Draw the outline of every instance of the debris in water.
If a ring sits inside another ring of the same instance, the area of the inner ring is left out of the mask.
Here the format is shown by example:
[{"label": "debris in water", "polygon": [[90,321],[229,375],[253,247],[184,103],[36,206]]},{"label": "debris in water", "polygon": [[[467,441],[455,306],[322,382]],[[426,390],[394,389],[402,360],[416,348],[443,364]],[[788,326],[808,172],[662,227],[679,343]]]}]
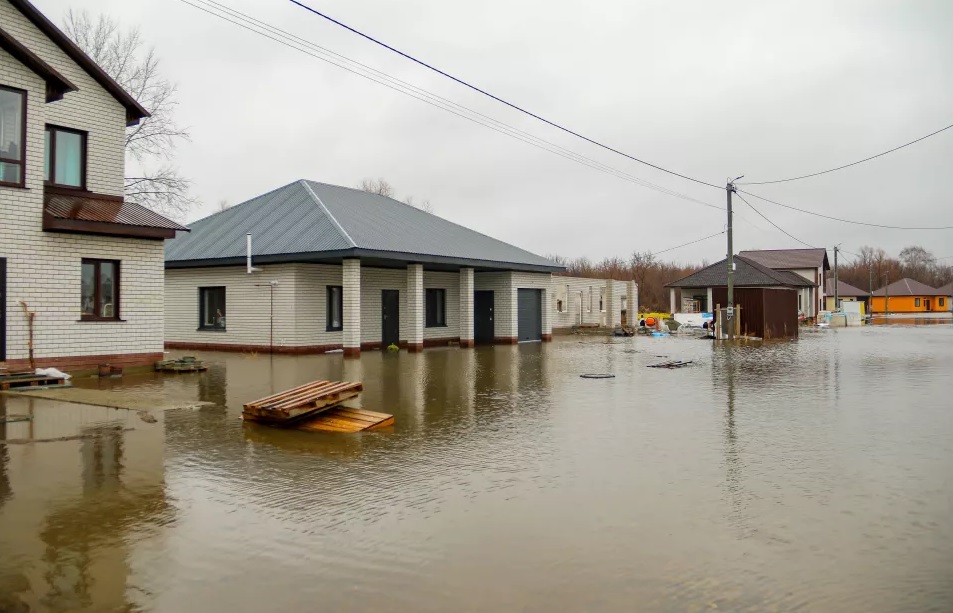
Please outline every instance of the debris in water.
[{"label": "debris in water", "polygon": [[647,365],[647,367],[654,368],[678,368],[687,366],[693,363],[693,361],[670,360],[672,361],[663,362],[657,364]]},{"label": "debris in water", "polygon": [[604,379],[613,378],[616,376],[612,374],[602,373],[594,373],[592,374],[581,374],[580,377],[590,379]]}]

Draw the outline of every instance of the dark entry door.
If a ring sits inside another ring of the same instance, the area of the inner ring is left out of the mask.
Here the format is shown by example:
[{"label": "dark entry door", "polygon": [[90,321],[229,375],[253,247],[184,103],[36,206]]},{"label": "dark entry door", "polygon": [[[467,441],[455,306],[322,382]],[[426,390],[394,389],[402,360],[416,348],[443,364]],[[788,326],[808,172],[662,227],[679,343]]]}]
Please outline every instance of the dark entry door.
[{"label": "dark entry door", "polygon": [[6,281],[7,265],[6,258],[0,258],[0,362],[6,361],[6,336],[7,324],[6,320],[7,302],[6,289],[7,285]]},{"label": "dark entry door", "polygon": [[474,291],[474,339],[475,343],[492,343],[495,337],[494,316],[494,291]]},{"label": "dark entry door", "polygon": [[519,342],[532,341],[540,341],[542,337],[542,290],[519,288],[518,293],[518,338]]},{"label": "dark entry door", "polygon": [[925,299],[924,302],[924,307],[925,311],[930,311],[931,309],[931,300],[929,299]]},{"label": "dark entry door", "polygon": [[382,290],[382,348],[385,348],[392,344],[397,345],[399,342],[399,290]]}]

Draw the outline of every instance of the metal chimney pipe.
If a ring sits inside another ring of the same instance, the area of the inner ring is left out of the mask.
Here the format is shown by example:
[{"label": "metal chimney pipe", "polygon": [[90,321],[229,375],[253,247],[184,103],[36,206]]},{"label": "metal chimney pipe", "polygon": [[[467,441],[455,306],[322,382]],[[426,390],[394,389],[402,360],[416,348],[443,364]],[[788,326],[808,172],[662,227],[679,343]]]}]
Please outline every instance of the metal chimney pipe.
[{"label": "metal chimney pipe", "polygon": [[250,274],[253,272],[252,265],[252,237],[251,233],[246,233],[246,261],[247,273]]}]

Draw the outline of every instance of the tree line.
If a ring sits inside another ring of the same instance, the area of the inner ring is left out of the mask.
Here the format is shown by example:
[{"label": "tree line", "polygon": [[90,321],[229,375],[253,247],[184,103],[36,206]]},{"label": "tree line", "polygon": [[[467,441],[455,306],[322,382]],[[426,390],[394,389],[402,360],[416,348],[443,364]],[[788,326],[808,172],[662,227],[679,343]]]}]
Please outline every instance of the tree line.
[{"label": "tree line", "polygon": [[876,290],[902,278],[909,278],[935,288],[939,288],[953,281],[953,259],[938,260],[933,253],[920,246],[909,246],[902,249],[897,257],[890,257],[884,249],[864,245],[853,258],[849,255],[838,263],[838,279],[842,281],[864,290]]},{"label": "tree line", "polygon": [[635,281],[639,289],[639,306],[641,311],[667,311],[669,307],[669,294],[664,284],[680,279],[708,265],[705,261],[698,265],[686,265],[672,261],[662,261],[650,252],[637,252],[627,259],[617,258],[607,258],[599,262],[593,262],[587,258],[567,258],[557,255],[547,256],[552,260],[566,268],[565,275],[626,281]]}]

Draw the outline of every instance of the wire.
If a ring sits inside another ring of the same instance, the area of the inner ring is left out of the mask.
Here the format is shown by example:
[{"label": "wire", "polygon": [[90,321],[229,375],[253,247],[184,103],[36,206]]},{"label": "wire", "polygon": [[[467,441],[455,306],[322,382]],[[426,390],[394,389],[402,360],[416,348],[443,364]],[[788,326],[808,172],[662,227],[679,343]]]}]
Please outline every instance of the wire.
[{"label": "wire", "polygon": [[913,227],[896,226],[872,223],[846,219],[831,216],[811,211],[788,205],[760,196],[749,191],[737,189],[736,193],[744,193],[754,198],[779,206],[793,210],[827,219],[844,223],[889,229],[904,230],[946,230],[953,229],[953,226]]},{"label": "wire", "polygon": [[702,238],[679,245],[658,251],[652,252],[651,253],[653,256],[670,251],[706,240],[726,233],[726,230],[721,230],[723,231]]},{"label": "wire", "polygon": [[815,173],[789,178],[767,181],[738,183],[738,185],[759,185],[788,182],[813,177],[833,172],[857,165],[883,156],[921,141],[952,128],[953,124],[947,126],[917,139],[878,154],[847,164],[838,167]]},{"label": "wire", "polygon": [[638,158],[597,141],[529,111],[455,76],[433,66],[325,14],[296,0],[288,0],[292,3],[343,28],[430,70],[450,79],[455,82],[555,128],[579,138],[597,146],[642,164],[675,176],[724,191],[723,187],[673,171]]},{"label": "wire", "polygon": [[[188,5],[278,43],[335,66],[356,75],[455,115],[559,156],[661,193],[722,211],[724,207],[715,205],[650,182],[538,137],[447,99],[301,38],[212,0],[194,0],[205,5],[201,6],[187,0],[179,0]],[[227,11],[228,15],[205,8],[212,5],[220,11]],[[250,24],[270,30],[265,32],[245,24]],[[336,59],[360,68],[356,69],[339,63]],[[228,17],[233,17],[246,23],[240,23]],[[326,55],[332,55],[335,59],[329,59]]]},{"label": "wire", "polygon": [[777,229],[789,237],[802,244],[808,247],[814,248],[814,246],[809,244],[794,236],[779,226],[769,219],[747,201],[746,199],[736,192],[739,198],[746,204],[756,213]]}]

